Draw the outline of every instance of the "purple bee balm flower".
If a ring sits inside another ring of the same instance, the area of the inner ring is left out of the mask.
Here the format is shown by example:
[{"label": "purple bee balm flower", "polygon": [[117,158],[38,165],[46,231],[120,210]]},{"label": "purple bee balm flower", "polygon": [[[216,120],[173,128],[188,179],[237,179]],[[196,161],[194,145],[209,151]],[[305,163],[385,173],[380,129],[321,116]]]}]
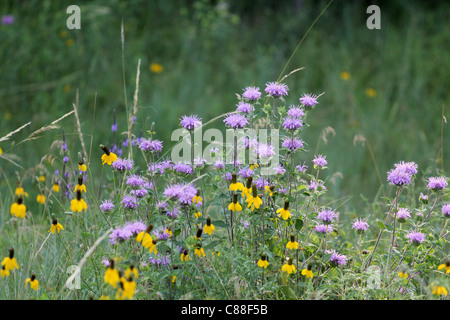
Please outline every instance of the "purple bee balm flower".
[{"label": "purple bee balm flower", "polygon": [[154,265],[159,266],[164,266],[169,265],[170,261],[170,259],[166,256],[162,256],[159,254],[155,255],[157,256],[150,256],[149,258],[149,262]]},{"label": "purple bee balm flower", "polygon": [[428,195],[424,195],[423,193],[420,193],[419,197],[419,201],[423,203],[424,204],[428,204]]},{"label": "purple bee balm flower", "polygon": [[243,92],[242,97],[247,99],[251,101],[254,101],[260,98],[261,97],[261,93],[259,88],[257,87],[253,87],[253,86],[251,87],[246,87],[244,90],[244,94]]},{"label": "purple bee balm flower", "polygon": [[418,173],[418,165],[414,162],[408,162],[400,161],[399,163],[395,164],[394,163],[395,168],[400,168],[400,170],[404,170],[407,173],[411,175],[414,175]]},{"label": "purple bee balm flower", "polygon": [[303,124],[301,119],[297,118],[294,118],[288,117],[284,119],[283,126],[286,130],[290,130],[293,131],[303,127]]},{"label": "purple bee balm flower", "polygon": [[236,105],[237,107],[237,109],[236,110],[242,113],[248,114],[252,111],[254,111],[254,107],[249,103],[242,101],[241,101]]},{"label": "purple bee balm flower", "polygon": [[285,170],[281,165],[277,165],[279,166],[275,167],[275,174],[278,175],[282,175],[286,172],[286,168]]},{"label": "purple bee balm flower", "polygon": [[312,160],[315,169],[320,169],[324,168],[327,165],[326,156],[320,155],[315,155],[313,160]]},{"label": "purple bee balm flower", "polygon": [[313,192],[318,191],[318,192],[325,191],[326,189],[326,187],[324,186],[322,181],[311,180],[308,186],[309,191]]},{"label": "purple bee balm flower", "polygon": [[444,189],[448,186],[447,177],[442,176],[440,177],[432,177],[428,178],[427,183],[428,181],[427,188],[428,188],[434,191],[439,191]]},{"label": "purple bee balm flower", "polygon": [[185,115],[181,118],[180,125],[184,128],[188,130],[192,130],[202,125],[201,119],[196,115],[187,116]]},{"label": "purple bee balm flower", "polygon": [[117,171],[121,171],[120,172],[128,170],[132,170],[134,163],[135,162],[131,159],[125,159],[119,158],[114,162],[112,163],[111,167]]},{"label": "purple bee balm flower", "polygon": [[163,160],[159,162],[159,166],[160,165],[162,169],[166,170],[172,167],[173,165],[170,159],[168,158],[165,160]]},{"label": "purple bee balm flower", "polygon": [[179,163],[177,164],[176,164],[172,167],[175,172],[179,173],[183,173],[187,175],[189,175],[193,173],[194,172],[193,168],[189,165],[184,163]]},{"label": "purple bee balm flower", "polygon": [[344,255],[339,254],[339,253],[333,250],[332,253],[332,255],[329,260],[332,265],[335,266],[345,265],[346,263],[347,257]]},{"label": "purple bee balm flower", "polygon": [[155,236],[158,240],[167,240],[170,236],[170,235],[167,231],[166,233],[166,228],[163,226],[162,226],[158,228],[153,232]]},{"label": "purple bee balm flower", "polygon": [[126,184],[131,187],[136,189],[144,186],[144,185],[146,181],[141,176],[134,174],[132,174],[127,177]]},{"label": "purple bee balm flower", "polygon": [[292,151],[294,151],[298,149],[303,148],[304,145],[302,140],[296,138],[292,139],[290,138],[286,138],[283,140],[282,147],[287,148]]},{"label": "purple bee balm flower", "polygon": [[109,262],[111,261],[105,258],[100,262],[106,267],[109,267],[111,263]]},{"label": "purple bee balm flower", "polygon": [[270,185],[268,181],[269,180],[263,179],[265,178],[261,177],[255,182],[257,188],[259,189],[263,189],[266,187],[264,186],[268,186]]},{"label": "purple bee balm flower", "polygon": [[239,114],[229,114],[223,121],[225,124],[227,126],[234,129],[241,129],[245,127],[248,123],[248,120],[243,115]]},{"label": "purple bee balm flower", "polygon": [[126,240],[133,235],[132,234],[129,230],[128,230],[125,228],[118,228],[114,230],[113,230],[111,234],[109,236],[111,245],[112,244],[116,244],[120,242],[122,242]]},{"label": "purple bee balm flower", "polygon": [[69,162],[69,157],[68,156],[64,156],[63,161],[65,163]]},{"label": "purple bee balm flower", "polygon": [[157,153],[161,152],[163,148],[163,144],[162,141],[155,139],[156,140],[152,140],[151,143],[150,151],[156,153]]},{"label": "purple bee balm flower", "polygon": [[333,229],[331,225],[317,224],[314,228],[315,231],[323,234],[330,233],[334,230]]},{"label": "purple bee balm flower", "polygon": [[3,17],[2,15],[1,21],[2,25],[9,25],[13,24],[15,19],[14,20],[14,16],[10,15],[4,15]]},{"label": "purple bee balm flower", "polygon": [[311,94],[304,94],[299,100],[302,105],[306,108],[309,109],[313,108],[316,104],[318,104],[317,100],[318,96]]},{"label": "purple bee balm flower", "polygon": [[365,232],[368,228],[369,226],[367,222],[361,219],[355,219],[353,225],[352,224],[352,229],[355,229],[356,232],[361,234]]},{"label": "purple bee balm flower", "polygon": [[224,169],[224,165],[223,161],[219,160],[216,160],[215,164],[214,162],[214,167],[220,170],[220,169]]},{"label": "purple bee balm flower", "polygon": [[117,132],[118,127],[117,124],[118,123],[114,123],[111,127],[111,131],[113,132]]},{"label": "purple bee balm flower", "polygon": [[445,217],[448,218],[450,217],[450,204],[444,204],[441,209],[442,212]]},{"label": "purple bee balm flower", "polygon": [[134,196],[138,198],[141,198],[147,195],[148,195],[148,191],[144,188],[139,188],[141,189],[132,190],[130,191],[130,195]]},{"label": "purple bee balm flower", "polygon": [[248,229],[248,228],[250,225],[251,224],[247,221],[243,221],[243,227],[244,229]]},{"label": "purple bee balm flower", "polygon": [[288,91],[289,89],[287,85],[281,83],[281,84],[277,82],[268,82],[266,85],[265,92],[276,98],[277,98],[288,95]]},{"label": "purple bee balm flower", "polygon": [[296,169],[300,172],[302,173],[306,171],[308,167],[306,164],[306,162],[303,162],[305,163],[296,166]]},{"label": "purple bee balm flower", "polygon": [[397,212],[397,217],[398,221],[402,223],[406,221],[407,219],[411,217],[410,212],[411,211],[406,208],[399,208]]},{"label": "purple bee balm flower", "polygon": [[409,239],[410,239],[411,242],[416,245],[420,245],[424,240],[425,239],[425,235],[423,233],[414,231],[412,231],[405,237]]},{"label": "purple bee balm flower", "polygon": [[260,158],[269,158],[274,155],[275,155],[275,152],[273,146],[269,144],[261,143],[258,146],[257,152]]},{"label": "purple bee balm flower", "polygon": [[337,214],[332,210],[323,208],[318,214],[317,218],[321,220],[322,222],[326,224],[330,224],[337,218]]},{"label": "purple bee balm flower", "polygon": [[127,230],[133,235],[136,235],[143,231],[144,231],[148,228],[147,227],[143,222],[139,221],[134,221],[136,222],[128,222],[125,228]]},{"label": "purple bee balm flower", "polygon": [[238,175],[245,179],[246,179],[251,176],[253,175],[253,170],[252,170],[248,168],[242,168],[238,173]]},{"label": "purple bee balm flower", "polygon": [[289,117],[294,118],[300,118],[304,116],[305,114],[305,113],[303,109],[292,105],[287,113]]},{"label": "purple bee balm flower", "polygon": [[176,206],[171,210],[167,211],[166,215],[169,217],[173,218],[177,218],[181,212],[179,208]]},{"label": "purple bee balm flower", "polygon": [[63,142],[62,146],[61,147],[63,151],[67,151],[67,146],[66,142]]},{"label": "purple bee balm flower", "polygon": [[203,157],[199,157],[195,159],[194,160],[194,165],[197,167],[201,167],[207,162]]},{"label": "purple bee balm flower", "polygon": [[232,174],[230,172],[226,172],[224,175],[224,179],[228,181],[231,181],[232,179]]},{"label": "purple bee balm flower", "polygon": [[167,202],[161,201],[156,204],[156,208],[162,211],[164,211],[168,208],[169,204],[168,206]]},{"label": "purple bee balm flower", "polygon": [[125,208],[130,209],[135,209],[138,205],[138,204],[137,200],[135,196],[127,195],[125,195],[122,199],[122,204]]},{"label": "purple bee balm flower", "polygon": [[113,211],[115,207],[113,203],[109,200],[105,200],[101,202],[100,209],[105,213]]}]

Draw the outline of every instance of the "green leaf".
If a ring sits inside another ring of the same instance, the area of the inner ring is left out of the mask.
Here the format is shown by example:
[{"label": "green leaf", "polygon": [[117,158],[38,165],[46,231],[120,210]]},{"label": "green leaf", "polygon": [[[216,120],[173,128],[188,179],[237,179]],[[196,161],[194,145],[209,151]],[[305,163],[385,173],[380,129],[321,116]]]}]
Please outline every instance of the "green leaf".
[{"label": "green leaf", "polygon": [[302,219],[300,216],[297,220],[296,218],[295,227],[296,230],[301,230],[303,226],[303,224],[304,224]]}]

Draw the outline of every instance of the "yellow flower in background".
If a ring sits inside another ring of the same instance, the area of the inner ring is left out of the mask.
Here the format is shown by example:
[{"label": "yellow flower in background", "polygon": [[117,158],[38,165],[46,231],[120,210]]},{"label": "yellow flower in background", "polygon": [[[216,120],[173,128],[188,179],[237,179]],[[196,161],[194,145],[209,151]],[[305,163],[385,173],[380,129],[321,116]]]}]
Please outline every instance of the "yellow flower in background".
[{"label": "yellow flower in background", "polygon": [[53,185],[52,190],[57,193],[61,192],[60,191],[60,188],[58,183],[55,182]]},{"label": "yellow flower in background", "polygon": [[2,278],[6,276],[9,276],[10,274],[9,269],[5,269],[7,268],[3,265],[0,270],[0,275]]},{"label": "yellow flower in background", "polygon": [[281,208],[277,210],[276,213],[279,213],[278,217],[282,217],[283,220],[287,220],[287,219],[291,218],[291,215],[289,210],[284,208]]},{"label": "yellow flower in background", "polygon": [[1,148],[0,147],[0,156],[3,152]]},{"label": "yellow flower in background", "polygon": [[39,281],[37,280],[35,275],[33,274],[31,277],[26,279],[25,284],[25,288],[29,282],[30,285],[30,288],[36,291],[39,287]]},{"label": "yellow flower in background", "polygon": [[407,277],[408,279],[408,274],[403,272],[399,272],[398,275],[398,277],[406,279]]},{"label": "yellow flower in background", "polygon": [[251,164],[250,166],[250,170],[253,170],[259,167],[259,166],[256,162],[255,164]]},{"label": "yellow flower in background", "polygon": [[189,250],[185,250],[181,253],[180,257],[181,261],[187,262],[190,261],[190,257],[188,251]]},{"label": "yellow flower in background", "polygon": [[164,233],[170,234],[169,235],[169,237],[172,237],[172,231],[170,229],[166,228],[164,231]]},{"label": "yellow flower in background", "polygon": [[79,171],[85,172],[87,169],[86,165],[83,163],[79,163],[78,167]]},{"label": "yellow flower in background", "polygon": [[447,296],[448,294],[448,292],[446,288],[442,286],[434,286],[432,290],[432,294],[440,296],[442,295],[443,296]]},{"label": "yellow flower in background", "polygon": [[265,269],[269,266],[269,262],[267,261],[267,257],[264,255],[262,255],[260,259],[257,263],[258,267],[262,268],[266,268]]},{"label": "yellow flower in background", "polygon": [[19,265],[18,265],[17,261],[14,256],[14,250],[12,247],[9,251],[9,256],[4,258],[1,263],[2,269],[6,270],[5,271],[5,272],[10,270],[12,271],[15,269],[19,269]]},{"label": "yellow flower in background", "polygon": [[202,216],[202,213],[200,212],[195,212],[194,215],[195,218],[198,218]]},{"label": "yellow flower in background", "polygon": [[156,240],[152,239],[152,240],[149,247],[148,248],[149,252],[152,253],[152,252],[156,255],[158,251],[157,250],[156,246],[157,242]]},{"label": "yellow flower in background", "polygon": [[350,79],[351,77],[350,73],[346,71],[342,71],[340,74],[340,77],[341,79],[346,81]]},{"label": "yellow flower in background", "polygon": [[221,255],[219,251],[214,251],[213,250],[212,255],[215,255],[220,256]]},{"label": "yellow flower in background", "polygon": [[302,275],[312,279],[313,277],[313,273],[311,269],[310,270],[310,266],[309,265],[307,269],[303,269],[301,273]]},{"label": "yellow flower in background", "polygon": [[36,200],[38,203],[45,204],[46,197],[44,196],[46,195],[40,194],[39,194],[36,199]]},{"label": "yellow flower in background", "polygon": [[195,204],[202,203],[202,197],[198,194],[200,194],[200,190],[199,192],[198,190],[197,195],[194,196],[192,200],[192,203]]},{"label": "yellow flower in background", "polygon": [[291,238],[289,242],[287,243],[286,247],[287,249],[296,250],[299,248],[299,243],[293,240],[295,240],[292,235]]},{"label": "yellow flower in background", "polygon": [[132,263],[129,267],[129,268],[126,269],[125,274],[125,278],[129,279],[131,274],[133,274],[135,280],[136,279],[138,278],[138,271],[134,266]]},{"label": "yellow flower in background", "polygon": [[173,282],[171,283],[175,283],[176,279],[176,276],[175,275],[173,276],[171,281]]},{"label": "yellow flower in background", "polygon": [[76,199],[72,199],[71,201],[71,205],[70,207],[73,212],[80,212],[84,210],[86,211],[87,209],[87,205],[84,199],[81,198],[81,191],[79,190],[77,190],[77,195]]},{"label": "yellow flower in background", "polygon": [[73,46],[74,42],[74,40],[70,38],[66,40],[65,43],[66,46],[69,47]]},{"label": "yellow flower in background", "polygon": [[51,227],[49,231],[50,232],[53,234],[55,233],[55,230],[59,235],[60,230],[64,230],[63,226],[59,223],[58,223],[56,219],[53,219]]},{"label": "yellow flower in background", "polygon": [[102,162],[102,164],[103,166],[106,162],[109,166],[110,165],[118,159],[117,155],[109,151],[108,148],[103,145],[100,145],[105,154],[103,154],[101,158]]},{"label": "yellow flower in background", "polygon": [[287,263],[282,266],[282,271],[289,273],[287,274],[296,273],[296,270],[295,265],[292,264],[292,259],[290,258]]},{"label": "yellow flower in background", "polygon": [[41,182],[45,182],[45,176],[42,175],[38,177],[38,180]]},{"label": "yellow flower in background", "polygon": [[211,220],[209,216],[207,219],[206,225],[204,227],[204,232],[210,235],[211,235],[214,230],[215,230],[215,226],[211,223]]},{"label": "yellow flower in background", "polygon": [[22,203],[23,201],[22,197],[19,197],[17,201],[17,202],[12,204],[10,210],[11,215],[13,215],[20,218],[25,218],[26,212],[26,206]]},{"label": "yellow flower in background", "polygon": [[137,242],[141,242],[144,247],[144,248],[148,249],[153,243],[153,240],[151,236],[150,235],[151,230],[153,229],[153,225],[150,224],[147,228],[146,231],[142,231],[137,235],[136,240]]},{"label": "yellow flower in background", "polygon": [[265,186],[265,193],[266,195],[269,191],[269,194],[272,198],[273,194],[273,186]]},{"label": "yellow flower in background", "polygon": [[161,64],[157,63],[152,63],[150,66],[150,71],[154,73],[158,73],[158,74],[162,72],[163,70],[163,66]]},{"label": "yellow flower in background", "polygon": [[376,90],[372,88],[367,88],[365,91],[366,95],[371,98],[374,98],[377,94]]},{"label": "yellow flower in background", "polygon": [[116,300],[132,299],[134,295],[136,287],[136,283],[131,278],[127,279],[129,280],[121,278],[119,281],[119,287],[117,292],[116,293]]},{"label": "yellow flower in background", "polygon": [[229,210],[234,212],[238,211],[242,211],[242,206],[237,202],[235,203],[233,202],[229,204],[228,209]]},{"label": "yellow flower in background", "polygon": [[67,37],[68,35],[68,34],[67,30],[64,30],[60,32],[60,37],[63,39]]},{"label": "yellow flower in background", "polygon": [[195,247],[194,254],[196,254],[199,258],[206,255],[205,254],[205,253],[203,248],[201,247],[197,247],[196,249]]},{"label": "yellow flower in background", "polygon": [[81,190],[79,191],[82,192],[84,191],[86,194],[86,186],[84,184],[78,185],[80,184],[77,184],[74,190],[75,193],[77,190]]},{"label": "yellow flower in background", "polygon": [[110,264],[107,268],[105,272],[104,279],[105,283],[107,283],[111,285],[112,287],[116,288],[118,283],[120,279],[119,273],[114,267],[115,263],[113,259],[110,260]]},{"label": "yellow flower in background", "polygon": [[15,191],[15,195],[19,197],[23,195],[27,197],[29,196],[27,192],[25,192],[23,187],[19,186],[18,186]]},{"label": "yellow flower in background", "polygon": [[450,273],[450,260],[445,263],[447,264],[442,264],[438,266],[438,270],[440,270],[445,269],[445,273],[448,274]]},{"label": "yellow flower in background", "polygon": [[254,211],[255,208],[258,209],[262,203],[262,201],[260,197],[258,196],[254,197],[253,195],[249,195],[247,198],[248,208],[251,208],[251,211]]}]

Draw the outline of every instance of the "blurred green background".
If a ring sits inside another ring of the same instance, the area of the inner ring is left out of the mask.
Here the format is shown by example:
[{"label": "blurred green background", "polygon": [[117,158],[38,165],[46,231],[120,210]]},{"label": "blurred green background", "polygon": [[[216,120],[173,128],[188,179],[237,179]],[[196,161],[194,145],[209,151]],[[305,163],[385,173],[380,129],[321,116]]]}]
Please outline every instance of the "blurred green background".
[{"label": "blurred green background", "polygon": [[[125,40],[124,61],[126,95],[128,107],[133,105],[137,63],[141,59],[139,106],[136,128],[145,132],[155,121],[157,134],[169,148],[171,132],[178,127],[181,115],[195,113],[206,121],[226,112],[235,110],[236,96],[245,86],[256,85],[263,90],[266,82],[276,80],[299,41],[329,1],[270,0],[258,1],[225,1],[201,0],[181,1],[145,0],[127,1],[40,1],[0,1],[0,16],[13,15],[13,23],[0,24],[0,61],[0,137],[31,120],[31,125],[0,145],[4,152],[17,155],[16,161],[25,168],[35,166],[50,149],[51,142],[61,138],[61,130],[51,131],[34,141],[15,146],[16,142],[71,110],[78,89],[81,124],[87,144],[93,129],[94,98],[97,94],[93,146],[111,141],[111,126],[115,109],[120,133],[127,129],[122,61],[121,24],[123,20]],[[354,196],[346,205],[358,209],[362,203],[360,193],[371,200],[386,178],[386,173],[398,160],[415,161],[428,174],[436,174],[436,169],[449,170],[449,129],[443,126],[444,163],[440,162],[443,106],[449,119],[450,39],[450,4],[440,1],[341,1],[335,0],[315,25],[286,69],[286,73],[298,67],[306,67],[286,80],[290,90],[287,104],[295,104],[303,93],[326,93],[319,99],[320,103],[308,119],[310,126],[304,132],[303,139],[308,142],[310,151],[301,155],[301,160],[310,160],[316,152],[327,156],[331,181],[326,184],[332,197]],[[366,9],[371,3],[381,7],[381,30],[368,30]],[[81,30],[68,30],[66,8],[73,3],[81,8]],[[72,150],[80,147],[73,116],[63,120],[69,146]],[[3,160],[0,164],[6,172],[18,169]],[[224,127],[219,119],[217,128]]]}]

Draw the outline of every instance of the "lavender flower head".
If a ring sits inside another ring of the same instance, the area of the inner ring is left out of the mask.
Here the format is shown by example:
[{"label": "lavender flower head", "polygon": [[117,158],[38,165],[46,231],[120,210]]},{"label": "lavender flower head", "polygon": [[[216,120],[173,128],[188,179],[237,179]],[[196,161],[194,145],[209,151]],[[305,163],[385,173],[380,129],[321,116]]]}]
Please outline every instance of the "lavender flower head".
[{"label": "lavender flower head", "polygon": [[403,162],[398,163],[400,164],[395,164],[395,168],[387,172],[387,181],[392,185],[398,186],[399,187],[406,186],[410,184],[413,176],[412,171],[413,173],[411,166],[406,166],[402,164]]},{"label": "lavender flower head", "polygon": [[124,228],[118,228],[114,230],[113,230],[111,234],[109,236],[111,245],[112,244],[116,244],[120,242],[122,242],[126,240],[130,237],[132,236],[132,234],[128,229]]},{"label": "lavender flower head", "polygon": [[143,187],[146,181],[145,181],[143,177],[140,176],[135,174],[132,174],[127,177],[126,184],[131,187],[135,189]]},{"label": "lavender flower head", "polygon": [[304,144],[305,143],[301,140],[296,138],[293,139],[289,138],[285,138],[282,143],[282,147],[287,148],[292,151],[296,151],[298,149],[303,148]]},{"label": "lavender flower head", "polygon": [[281,83],[281,84],[277,82],[268,82],[266,85],[265,92],[276,98],[282,97],[283,96],[288,95],[288,91],[289,89],[287,85]]},{"label": "lavender flower head", "polygon": [[304,94],[299,100],[302,105],[307,109],[311,109],[312,108],[317,104],[318,104],[317,100],[318,96],[311,94]]},{"label": "lavender flower head", "polygon": [[147,227],[143,222],[139,221],[134,221],[136,222],[128,222],[126,226],[125,225],[125,229],[129,231],[132,235],[136,235],[143,231],[144,231],[148,228]]},{"label": "lavender flower head", "polygon": [[444,217],[449,218],[450,218],[450,204],[448,203],[446,204],[444,204],[441,209],[442,213],[443,213]]},{"label": "lavender flower head", "polygon": [[138,205],[137,200],[135,196],[127,195],[123,196],[123,197],[121,202],[124,207],[128,209],[135,209]]},{"label": "lavender flower head", "polygon": [[324,224],[330,224],[337,218],[337,214],[332,210],[323,208],[318,214],[317,218],[321,220]]},{"label": "lavender flower head", "polygon": [[399,208],[396,215],[397,215],[397,217],[398,221],[402,223],[406,221],[407,219],[411,217],[410,212],[411,211],[406,208]]},{"label": "lavender flower head", "polygon": [[315,169],[322,169],[327,165],[326,156],[320,155],[315,155],[313,160],[312,160]]},{"label": "lavender flower head", "polygon": [[269,144],[261,143],[258,146],[257,152],[260,158],[269,158],[274,155],[275,155],[275,152],[273,146]]},{"label": "lavender flower head", "polygon": [[4,15],[3,17],[2,15],[1,21],[2,25],[9,25],[13,24],[15,19],[14,20],[14,16],[10,15]]},{"label": "lavender flower head", "polygon": [[192,130],[202,125],[201,119],[196,115],[192,115],[190,116],[184,115],[181,120],[180,123],[180,125],[184,128],[188,130]]},{"label": "lavender flower head", "polygon": [[302,173],[306,171],[308,167],[306,164],[306,162],[303,162],[305,163],[296,166],[296,169],[300,172]]},{"label": "lavender flower head", "polygon": [[328,234],[332,232],[333,230],[332,226],[330,225],[321,224],[317,224],[314,228],[315,231],[319,233],[325,234],[329,233]]},{"label": "lavender flower head", "polygon": [[177,163],[172,167],[174,171],[178,173],[182,173],[188,175],[192,174],[194,172],[193,168],[189,165],[184,163]]},{"label": "lavender flower head", "polygon": [[244,90],[244,94],[243,92],[242,97],[247,99],[251,101],[254,101],[260,98],[261,97],[261,93],[259,88],[257,87],[253,87],[253,86],[251,87],[246,87]]},{"label": "lavender flower head", "polygon": [[347,257],[344,255],[340,254],[337,252],[333,250],[332,253],[332,255],[329,260],[332,266],[336,266],[345,265],[346,263]]},{"label": "lavender flower head", "polygon": [[230,114],[223,120],[228,127],[235,129],[241,129],[245,127],[248,123],[248,120],[243,115],[239,114]]},{"label": "lavender flower head", "polygon": [[169,265],[170,261],[168,257],[166,256],[162,256],[159,254],[155,255],[157,256],[150,256],[149,258],[149,262],[154,265],[158,266],[162,266]]},{"label": "lavender flower head", "polygon": [[353,223],[352,228],[353,229],[358,233],[362,234],[363,233],[367,230],[369,226],[367,222],[361,219],[355,219]]},{"label": "lavender flower head", "polygon": [[283,122],[283,127],[287,130],[294,131],[304,126],[301,119],[297,118],[286,117]]},{"label": "lavender flower head", "polygon": [[167,216],[172,218],[176,218],[180,215],[181,211],[180,211],[179,207],[175,206],[172,210],[168,210],[166,213]]},{"label": "lavender flower head", "polygon": [[419,201],[424,204],[428,204],[428,195],[424,195],[423,193],[420,193],[419,197]]},{"label": "lavender flower head", "polygon": [[409,239],[410,239],[411,242],[416,245],[420,245],[424,240],[425,239],[425,235],[424,234],[420,232],[412,231],[405,237]]},{"label": "lavender flower head", "polygon": [[394,163],[395,168],[400,168],[400,170],[404,170],[407,173],[413,176],[414,175],[418,173],[418,165],[414,162],[408,162],[400,161],[399,163],[395,164]]},{"label": "lavender flower head", "polygon": [[111,200],[105,200],[101,202],[100,208],[101,210],[106,213],[113,211],[115,207]]},{"label": "lavender flower head", "polygon": [[296,118],[300,118],[306,115],[303,109],[293,105],[291,105],[289,111],[287,113],[289,117]]},{"label": "lavender flower head", "polygon": [[135,162],[131,159],[125,159],[119,158],[114,162],[112,163],[111,167],[117,171],[118,171],[122,172],[128,170],[132,170],[134,163]]},{"label": "lavender flower head", "polygon": [[153,140],[149,138],[150,139],[142,139],[139,144],[139,147],[142,151],[147,152],[158,153],[162,151],[163,147],[163,145],[161,141],[159,140]]},{"label": "lavender flower head", "polygon": [[440,177],[432,177],[428,178],[427,183],[428,181],[427,188],[428,188],[434,191],[440,191],[444,189],[448,186],[447,177],[442,176]]},{"label": "lavender flower head", "polygon": [[242,101],[241,101],[236,105],[237,107],[237,109],[236,110],[242,113],[248,114],[252,111],[254,111],[254,107],[249,103]]}]

